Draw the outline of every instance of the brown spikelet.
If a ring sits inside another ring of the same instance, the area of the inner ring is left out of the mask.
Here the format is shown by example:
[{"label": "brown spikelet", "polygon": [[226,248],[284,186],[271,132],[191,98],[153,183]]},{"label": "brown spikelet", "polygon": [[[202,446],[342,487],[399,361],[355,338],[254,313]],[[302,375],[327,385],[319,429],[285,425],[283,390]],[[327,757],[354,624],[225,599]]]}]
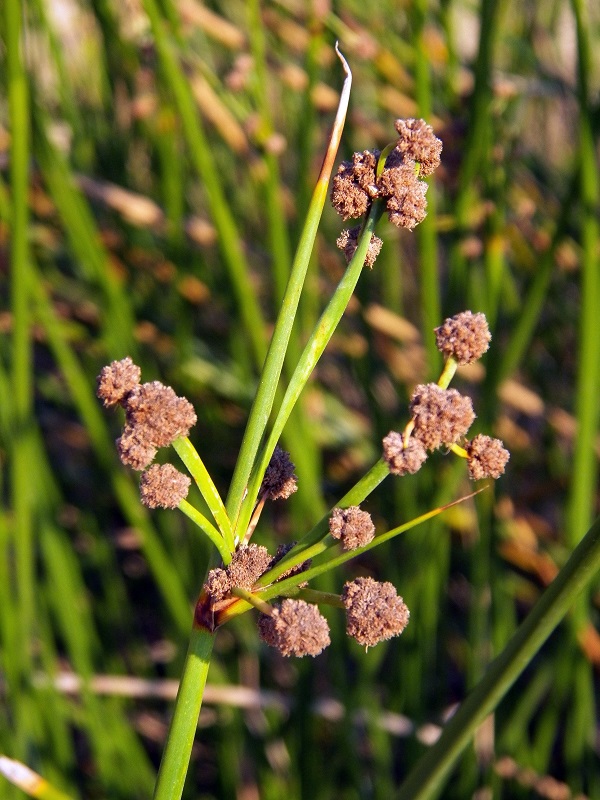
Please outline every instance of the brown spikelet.
[{"label": "brown spikelet", "polygon": [[282,499],[286,499],[292,494],[297,491],[297,478],[294,472],[295,467],[290,458],[289,453],[278,446],[276,446],[266,471],[261,485],[260,496],[266,496],[273,500]]},{"label": "brown spikelet", "polygon": [[399,135],[399,139],[396,145],[396,149],[401,152],[404,157],[420,164],[420,171],[422,175],[429,175],[439,166],[442,147],[442,143],[435,135],[431,126],[421,119],[397,119],[394,124]]},{"label": "brown spikelet", "polygon": [[378,183],[380,190],[380,196],[387,197],[386,206],[390,222],[398,227],[403,227],[411,230],[425,218],[427,206],[426,195],[428,185],[417,177],[414,161],[407,161],[397,166],[384,169]]},{"label": "brown spikelet", "polygon": [[247,545],[242,545],[234,554],[230,563],[227,568],[227,572],[232,586],[250,590],[258,580],[262,574],[269,569],[273,561],[273,557],[270,555],[265,547],[252,543]]},{"label": "brown spikelet", "polygon": [[156,448],[149,444],[140,435],[140,431],[137,427],[126,425],[123,430],[122,436],[116,440],[118,454],[122,463],[129,466],[138,471],[146,468],[153,460],[156,454]]},{"label": "brown spikelet", "polygon": [[188,435],[191,427],[198,421],[193,407],[186,398],[178,397],[172,388],[157,381],[137,385],[128,395],[124,404],[128,426],[135,428],[139,439],[149,446],[157,448],[169,446],[177,438]]},{"label": "brown spikelet", "polygon": [[351,550],[366,545],[374,539],[375,528],[370,515],[356,506],[351,506],[345,509],[339,508],[334,509],[329,521],[329,531],[333,538],[340,540],[344,550]]},{"label": "brown spikelet", "polygon": [[113,361],[110,365],[103,367],[97,379],[97,395],[102,401],[105,407],[110,407],[122,402],[139,382],[141,375],[141,369],[135,364],[129,356],[119,361]]},{"label": "brown spikelet", "polygon": [[427,452],[422,442],[413,437],[409,437],[405,448],[403,434],[392,431],[383,440],[383,456],[389,467],[391,473],[400,476],[407,474],[414,474],[419,470],[427,458]]},{"label": "brown spikelet", "polygon": [[375,183],[375,173],[379,152],[366,150],[362,153],[354,153],[351,161],[343,161],[338,168],[338,172],[332,181],[331,200],[333,207],[344,219],[361,217],[367,211],[376,188]]},{"label": "brown spikelet", "polygon": [[189,477],[183,474],[170,464],[152,466],[142,474],[140,482],[140,493],[142,503],[152,509],[159,507],[168,508],[176,508],[187,495],[191,481]]},{"label": "brown spikelet", "polygon": [[[357,247],[360,230],[360,226],[348,230],[346,229],[342,231],[336,242],[337,247],[344,251],[344,255],[347,263],[349,263],[354,255]],[[364,262],[367,267],[372,268],[375,261],[380,252],[383,245],[383,241],[372,233],[371,239]]]},{"label": "brown spikelet", "polygon": [[479,433],[472,441],[466,443],[465,448],[468,454],[468,463],[469,475],[473,481],[489,477],[495,479],[499,478],[505,472],[505,466],[510,457],[509,451],[504,448],[502,441]]},{"label": "brown spikelet", "polygon": [[342,594],[342,601],[346,609],[347,633],[364,646],[373,646],[383,640],[389,639],[400,634],[408,624],[410,613],[402,598],[397,595],[395,587],[390,582],[380,583],[370,578],[359,578],[345,584]]},{"label": "brown spikelet", "polygon": [[412,395],[409,408],[413,417],[414,425],[413,436],[420,440],[427,449],[432,450],[444,445],[454,443],[467,432],[475,417],[471,399],[462,395],[454,389],[443,389],[433,383],[418,385]]},{"label": "brown spikelet", "polygon": [[468,310],[445,320],[443,324],[435,329],[436,343],[438,350],[443,353],[445,357],[452,357],[461,365],[469,364],[477,360],[488,350],[491,336],[485,315],[481,313],[474,313]]},{"label": "brown spikelet", "polygon": [[302,657],[307,655],[316,656],[326,647],[330,644],[329,629],[327,621],[320,613],[317,606],[300,600],[284,599],[280,606],[274,608],[271,616],[261,615],[258,622],[259,636],[269,645],[278,649],[281,654],[287,657],[291,656]]},{"label": "brown spikelet", "polygon": [[226,570],[222,568],[215,568],[209,571],[206,581],[204,585],[204,589],[211,599],[216,602],[224,598],[230,591],[232,587],[230,578]]}]

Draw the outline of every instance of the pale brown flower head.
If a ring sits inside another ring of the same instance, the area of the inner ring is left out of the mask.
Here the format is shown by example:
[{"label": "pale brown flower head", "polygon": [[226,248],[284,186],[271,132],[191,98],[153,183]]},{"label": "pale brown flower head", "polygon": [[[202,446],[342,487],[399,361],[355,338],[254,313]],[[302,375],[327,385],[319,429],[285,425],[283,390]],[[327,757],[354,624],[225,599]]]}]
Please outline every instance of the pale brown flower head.
[{"label": "pale brown flower head", "polygon": [[469,364],[477,360],[488,350],[491,336],[485,315],[481,313],[474,314],[468,310],[445,320],[443,324],[435,329],[437,349],[447,357],[452,357],[461,365]]},{"label": "pale brown flower head", "polygon": [[142,474],[140,481],[140,493],[142,503],[152,509],[159,507],[166,508],[176,508],[187,495],[191,481],[189,477],[183,474],[170,464],[152,466]]},{"label": "pale brown flower head", "polygon": [[335,507],[329,520],[329,531],[333,538],[340,540],[344,550],[352,550],[365,545],[374,540],[375,528],[369,513],[363,511],[357,506],[351,506],[344,509]]},{"label": "pale brown flower head", "polygon": [[226,570],[219,567],[209,571],[206,581],[203,588],[213,601],[218,601],[224,598],[230,591],[232,587],[230,578]]},{"label": "pale brown flower head", "polygon": [[260,496],[264,495],[273,500],[282,499],[286,499],[292,494],[297,491],[297,478],[294,472],[295,467],[290,458],[289,453],[278,446],[276,446],[266,471],[261,485]]},{"label": "pale brown flower head", "polygon": [[400,137],[395,147],[402,153],[404,157],[420,164],[420,171],[422,175],[429,175],[439,166],[442,147],[442,143],[435,135],[431,126],[421,119],[397,119],[394,124]]},{"label": "pale brown flower head", "polygon": [[[383,170],[378,182],[380,197],[387,197],[386,205],[389,221],[397,227],[402,227],[411,230],[425,218],[427,205],[426,194],[428,187],[426,183],[417,177],[415,162],[410,160],[388,167]],[[385,163],[389,164],[391,159],[393,165],[395,160],[392,153]]]},{"label": "pale brown flower head", "polygon": [[510,457],[509,451],[505,449],[501,440],[480,434],[471,441],[466,443],[465,448],[468,454],[468,467],[470,479],[477,480],[489,477],[495,479],[499,478],[505,471],[505,466]]},{"label": "pale brown flower head", "polygon": [[265,547],[253,543],[246,545],[242,545],[234,554],[230,563],[227,568],[227,573],[231,582],[231,586],[250,590],[258,580],[262,574],[269,569],[273,561],[273,557],[270,555]]},{"label": "pale brown flower head", "polygon": [[259,636],[269,645],[276,648],[284,656],[293,656],[302,657],[308,655],[315,656],[321,653],[324,648],[330,644],[329,629],[328,623],[315,605],[307,603],[301,600],[285,599],[280,606],[274,608],[271,616],[261,615],[258,622]]},{"label": "pale brown flower head", "polygon": [[427,457],[426,447],[417,439],[411,436],[408,440],[405,448],[403,434],[392,431],[383,439],[383,456],[389,467],[392,474],[401,476],[407,474],[414,474],[421,468]]},{"label": "pale brown flower head", "polygon": [[129,356],[119,361],[113,361],[110,365],[103,367],[97,379],[97,395],[102,401],[105,407],[110,407],[122,402],[139,382],[141,375],[141,369],[134,364]]},{"label": "pale brown flower head", "polygon": [[332,179],[331,199],[332,205],[344,220],[351,218],[357,218],[365,214],[370,204],[373,190],[376,194],[375,182],[377,161],[379,157],[379,151],[366,151],[362,153],[354,153],[351,161],[343,161],[338,168],[338,174]]},{"label": "pale brown flower head", "polygon": [[410,613],[402,598],[398,596],[395,588],[390,582],[380,583],[370,578],[359,578],[345,584],[342,594],[342,600],[346,609],[347,633],[363,645],[368,647],[401,634],[408,623]]},{"label": "pale brown flower head", "polygon": [[[357,248],[360,225],[349,230],[344,228],[336,242],[337,247],[344,251],[346,263],[350,262]],[[381,250],[383,242],[380,238],[372,234],[365,259],[365,265],[372,268],[375,261]]]},{"label": "pale brown flower head", "polygon": [[197,418],[192,405],[186,398],[178,397],[172,388],[157,381],[137,385],[128,395],[124,403],[128,426],[135,428],[139,439],[148,445],[156,448],[168,446],[178,438],[188,435],[190,428],[196,423]]},{"label": "pale brown flower head", "polygon": [[122,435],[116,440],[117,450],[122,463],[130,466],[137,471],[145,469],[153,460],[156,454],[156,448],[149,444],[144,438],[144,431],[136,427],[129,425],[125,425]]},{"label": "pale brown flower head", "polygon": [[414,421],[413,436],[420,440],[427,449],[433,450],[441,446],[457,442],[468,430],[475,418],[471,398],[462,395],[454,389],[443,389],[433,383],[418,385],[413,393],[409,407]]}]

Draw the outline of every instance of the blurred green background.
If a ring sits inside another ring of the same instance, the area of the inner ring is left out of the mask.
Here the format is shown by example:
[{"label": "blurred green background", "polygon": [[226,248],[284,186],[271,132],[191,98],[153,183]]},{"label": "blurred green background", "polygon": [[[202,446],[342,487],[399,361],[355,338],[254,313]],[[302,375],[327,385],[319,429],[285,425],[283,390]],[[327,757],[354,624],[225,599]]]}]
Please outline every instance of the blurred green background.
[{"label": "blurred green background", "polygon": [[[423,116],[443,141],[442,165],[430,183],[428,219],[412,234],[380,223],[384,248],[373,271],[365,270],[353,301],[283,437],[299,476],[299,493],[264,512],[255,540],[270,546],[301,536],[379,457],[381,437],[406,425],[406,401],[416,381],[436,379],[440,365],[431,329],[465,308],[487,313],[494,339],[480,365],[460,371],[454,386],[474,396],[477,431],[501,437],[512,452],[506,475],[485,493],[365,556],[320,584],[333,592],[358,573],[393,582],[411,610],[411,623],[402,637],[366,652],[345,636],[342,615],[331,612],[332,646],[316,660],[285,660],[259,643],[249,614],[220,631],[185,797],[247,800],[392,798],[402,779],[556,573],[597,512],[600,267],[598,145],[600,118],[600,7],[594,0],[353,2],[198,2],[194,0],[2,0],[0,21],[0,752],[23,761],[65,790],[84,798],[149,798],[191,625],[191,609],[207,568],[208,547],[179,512],[148,512],[138,504],[136,476],[118,463],[114,446],[121,420],[103,411],[95,397],[95,377],[106,362],[129,354],[142,368],[143,380],[161,379],[192,400],[200,419],[191,437],[224,495],[228,487],[265,349],[323,153],[344,76],[332,48],[337,38],[355,76],[340,157],[394,140],[394,118]],[[597,593],[591,592],[556,632],[477,736],[442,794],[447,799],[600,797],[597,696],[600,656]],[[438,452],[417,476],[385,481],[364,505],[382,531],[471,490],[464,462]],[[290,350],[290,365],[344,270],[335,242],[343,224],[326,208]],[[0,777],[2,798],[23,797]]]}]

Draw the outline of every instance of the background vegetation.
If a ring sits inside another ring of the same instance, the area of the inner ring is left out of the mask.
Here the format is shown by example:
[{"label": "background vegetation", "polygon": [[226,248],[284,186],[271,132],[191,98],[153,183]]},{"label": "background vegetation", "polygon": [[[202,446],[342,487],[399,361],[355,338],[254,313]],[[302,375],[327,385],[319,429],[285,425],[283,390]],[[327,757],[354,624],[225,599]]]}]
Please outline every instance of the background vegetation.
[{"label": "background vegetation", "polygon": [[[457,385],[475,396],[479,430],[501,436],[513,454],[505,478],[473,501],[365,556],[321,587],[339,591],[344,580],[361,573],[392,581],[411,609],[411,623],[402,637],[365,653],[344,635],[342,617],[331,613],[332,646],[316,660],[287,661],[260,645],[249,614],[220,631],[188,783],[187,798],[390,798],[450,710],[482,674],[590,524],[597,509],[600,264],[598,225],[598,129],[600,122],[600,9],[586,0],[389,2],[198,2],[191,0],[3,0],[0,21],[0,466],[0,751],[23,761],[69,792],[89,799],[150,797],[189,631],[192,606],[207,567],[207,548],[178,512],[148,513],[139,505],[135,476],[120,466],[113,447],[120,420],[103,413],[95,397],[95,377],[105,362],[128,355],[142,366],[144,380],[161,379],[194,402],[200,420],[191,436],[223,492],[228,486],[260,366],[324,148],[343,75],[332,49],[337,38],[354,72],[354,87],[341,156],[392,141],[396,117],[424,116],[444,142],[443,160],[429,191],[429,217],[412,235],[381,222],[385,246],[373,272],[364,271],[356,296],[284,436],[300,477],[297,496],[262,515],[257,541],[271,545],[303,533],[379,457],[381,437],[406,423],[405,405],[414,383],[437,376],[432,327],[465,308],[486,313],[495,337],[481,367],[462,370]],[[599,797],[597,594],[589,593],[552,637],[480,732],[444,792],[445,798]],[[463,462],[438,453],[417,476],[385,481],[366,505],[379,527],[390,527],[471,490]],[[341,220],[326,210],[290,353],[290,363],[343,270],[335,245]],[[3,781],[2,798],[23,796]]]}]

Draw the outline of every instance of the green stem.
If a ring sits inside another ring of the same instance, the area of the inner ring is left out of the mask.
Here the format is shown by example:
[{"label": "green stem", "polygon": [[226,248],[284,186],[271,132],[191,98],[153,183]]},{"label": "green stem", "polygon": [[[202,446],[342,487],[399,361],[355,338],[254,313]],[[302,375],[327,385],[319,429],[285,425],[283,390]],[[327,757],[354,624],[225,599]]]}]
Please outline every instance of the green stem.
[{"label": "green stem", "polygon": [[179,502],[178,508],[200,528],[209,538],[218,550],[225,565],[229,564],[231,560],[231,553],[218,530],[213,526],[207,518],[185,499]]},{"label": "green stem", "polygon": [[491,664],[483,677],[448,723],[436,744],[420,759],[401,787],[395,800],[429,800],[438,789],[483,720],[497,705],[571,607],[579,594],[596,575],[600,567],[600,519],[598,519],[580,543],[554,581],[543,594],[503,651]]},{"label": "green stem", "polygon": [[224,505],[219,493],[198,452],[187,437],[182,437],[173,442],[173,447],[194,479],[218,526],[228,548],[231,553],[235,548],[233,537],[232,527]]},{"label": "green stem", "polygon": [[175,704],[175,708],[162,759],[153,796],[153,800],[179,800],[182,794],[195,735],[214,642],[214,634],[204,629],[193,628],[182,676]]}]

